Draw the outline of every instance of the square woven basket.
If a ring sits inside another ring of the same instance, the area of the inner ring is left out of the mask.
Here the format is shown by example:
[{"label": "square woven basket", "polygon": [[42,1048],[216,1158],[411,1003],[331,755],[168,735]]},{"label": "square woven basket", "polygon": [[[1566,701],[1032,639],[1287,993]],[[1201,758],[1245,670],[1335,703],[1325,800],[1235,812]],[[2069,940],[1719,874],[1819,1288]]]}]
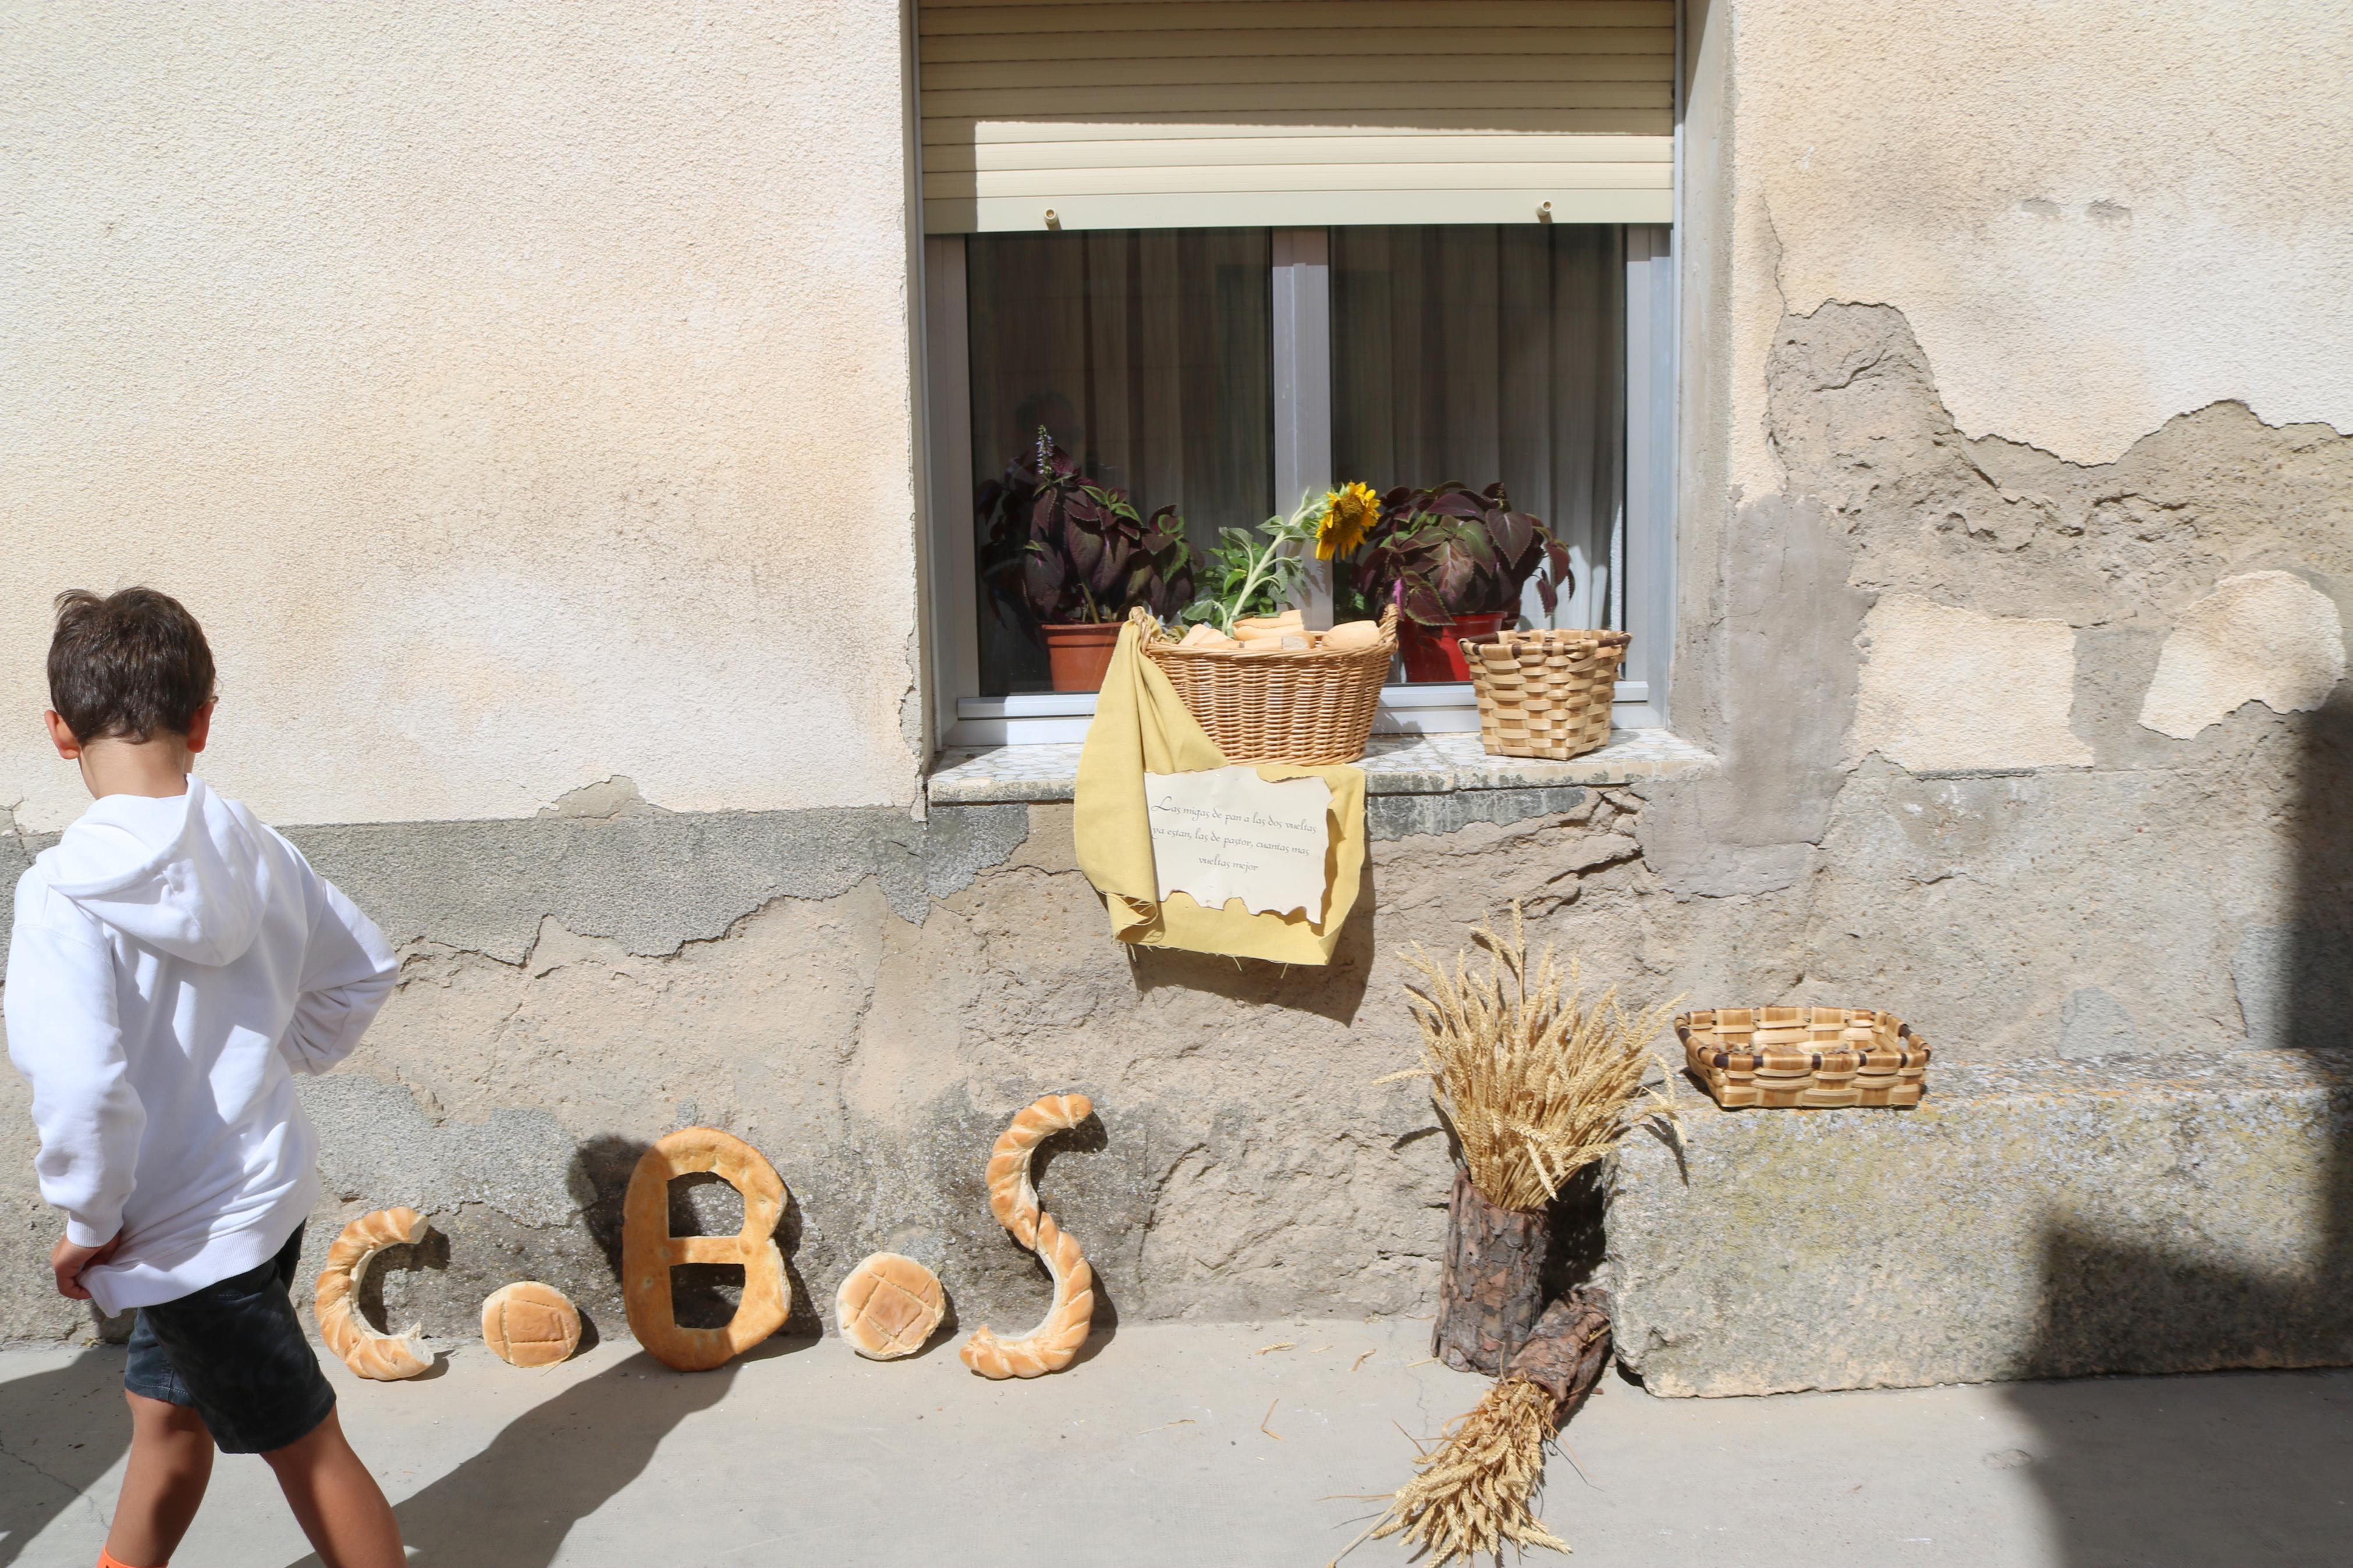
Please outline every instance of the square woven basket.
[{"label": "square woven basket", "polygon": [[1697,1010],[1674,1019],[1675,1031],[1685,1047],[1688,1071],[1725,1109],[1772,1108],[1909,1107],[1922,1100],[1930,1047],[1893,1014],[1871,1009],[1783,1006]]},{"label": "square woven basket", "polygon": [[1489,753],[1566,761],[1609,743],[1616,679],[1630,638],[1623,631],[1556,630],[1504,631],[1492,639],[1462,640],[1461,646],[1478,701],[1482,745]]}]

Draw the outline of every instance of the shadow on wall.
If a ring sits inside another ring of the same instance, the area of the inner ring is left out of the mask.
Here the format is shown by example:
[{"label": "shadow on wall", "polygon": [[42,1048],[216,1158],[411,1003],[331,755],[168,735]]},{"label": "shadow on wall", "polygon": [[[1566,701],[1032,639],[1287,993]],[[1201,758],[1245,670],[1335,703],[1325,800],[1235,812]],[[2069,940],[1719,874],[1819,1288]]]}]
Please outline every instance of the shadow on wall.
[{"label": "shadow on wall", "polygon": [[16,1563],[31,1542],[60,1515],[79,1506],[97,1514],[103,1504],[87,1495],[126,1450],[132,1432],[121,1393],[124,1352],[111,1345],[88,1349],[63,1365],[0,1384],[0,1566]]},{"label": "shadow on wall", "polygon": [[[570,1190],[582,1205],[582,1219],[617,1286],[622,1277],[622,1222],[627,1186],[638,1160],[651,1145],[613,1134],[586,1141],[575,1154]],[[677,1177],[670,1185],[670,1225],[672,1235],[735,1236],[743,1224],[742,1195],[715,1174]],[[740,1265],[686,1265],[673,1269],[673,1313],[684,1327],[723,1327],[733,1315],[744,1280]],[[785,1339],[816,1338],[822,1333],[822,1320],[795,1261],[805,1223],[798,1197],[788,1186],[784,1212],[775,1233],[791,1292],[790,1316],[778,1336]],[[626,1324],[615,1323],[610,1331],[626,1334]]]},{"label": "shadow on wall", "polygon": [[[2353,1363],[2353,696],[2341,691],[2319,711],[2298,717],[2299,764],[2291,836],[2297,868],[2288,925],[2249,936],[2235,968],[2252,1045],[2314,1054],[2331,1073],[2320,1253],[2298,1271],[2274,1277],[2237,1272],[2059,1229],[2044,1243],[2043,1325],[2032,1364],[2049,1375],[2181,1360],[2182,1345],[2200,1346],[2217,1368]],[[2016,1384],[2007,1395],[2042,1431],[2031,1473],[2051,1509],[2067,1568],[2225,1568],[2251,1563],[2337,1563],[2353,1553],[2353,1379],[2254,1375],[2153,1378],[2124,1394],[2138,1418],[2121,1422],[2061,1384]]]},{"label": "shadow on wall", "polygon": [[1356,901],[1344,925],[1328,964],[1319,969],[1271,963],[1171,948],[1127,947],[1132,980],[1139,998],[1166,988],[1209,994],[1254,1006],[1271,1006],[1315,1015],[1352,1027],[1360,1010],[1377,951],[1375,868],[1368,846]]}]

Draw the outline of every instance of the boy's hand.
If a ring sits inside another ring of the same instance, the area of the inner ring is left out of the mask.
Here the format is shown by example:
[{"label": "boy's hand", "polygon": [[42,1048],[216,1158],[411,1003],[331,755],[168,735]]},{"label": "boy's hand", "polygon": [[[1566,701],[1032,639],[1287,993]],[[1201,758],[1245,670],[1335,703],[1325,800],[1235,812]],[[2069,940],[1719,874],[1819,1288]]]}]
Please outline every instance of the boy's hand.
[{"label": "boy's hand", "polygon": [[68,1299],[84,1300],[90,1300],[90,1293],[79,1281],[84,1269],[107,1262],[121,1246],[123,1238],[119,1231],[115,1237],[99,1247],[78,1247],[62,1237],[53,1249],[51,1262],[58,1290]]}]

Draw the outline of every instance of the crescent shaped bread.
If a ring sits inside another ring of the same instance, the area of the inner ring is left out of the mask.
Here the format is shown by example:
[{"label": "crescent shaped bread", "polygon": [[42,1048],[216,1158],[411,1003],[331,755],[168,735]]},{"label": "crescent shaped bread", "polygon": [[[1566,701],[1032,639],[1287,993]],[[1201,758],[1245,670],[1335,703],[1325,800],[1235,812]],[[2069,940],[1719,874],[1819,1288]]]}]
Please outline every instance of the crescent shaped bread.
[{"label": "crescent shaped bread", "polygon": [[1093,1112],[1091,1100],[1081,1094],[1046,1095],[1018,1113],[994,1144],[986,1172],[992,1213],[1023,1246],[1036,1247],[1040,1209],[1029,1166],[1035,1148],[1053,1132],[1075,1127]]},{"label": "crescent shaped bread", "polygon": [[[624,1198],[622,1286],[627,1319],[632,1334],[648,1352],[676,1371],[690,1372],[717,1368],[775,1333],[787,1320],[792,1289],[773,1235],[785,1212],[786,1189],[772,1164],[747,1142],[720,1130],[694,1126],[666,1135],[639,1157]],[[744,1202],[742,1229],[733,1237],[673,1236],[670,1230],[669,1185],[678,1175],[712,1173],[739,1190]],[[690,1328],[676,1322],[670,1270],[681,1264],[734,1264],[744,1268],[744,1284],[735,1314],[723,1328]]]},{"label": "crescent shaped bread", "polygon": [[554,1365],[569,1358],[576,1349],[583,1331],[578,1312],[563,1292],[541,1282],[526,1281],[505,1285],[484,1300],[481,1319],[483,1339],[491,1350],[508,1364],[529,1368]]},{"label": "crescent shaped bread", "polygon": [[863,1259],[842,1282],[837,1292],[837,1322],[843,1338],[859,1355],[876,1360],[897,1359],[918,1352],[938,1327],[945,1311],[942,1285],[933,1271],[910,1258],[884,1251]]},{"label": "crescent shaped bread", "polygon": [[313,1307],[323,1341],[354,1373],[375,1381],[396,1381],[414,1377],[430,1369],[434,1357],[420,1342],[420,1328],[413,1326],[399,1336],[376,1331],[359,1310],[358,1293],[369,1265],[386,1247],[417,1243],[431,1228],[416,1210],[403,1207],[368,1213],[349,1222],[333,1243],[317,1283]]},{"label": "crescent shaped bread", "polygon": [[974,1372],[990,1379],[1031,1378],[1067,1368],[1089,1337],[1093,1300],[1092,1269],[1074,1237],[1062,1231],[1050,1214],[1040,1214],[1036,1226],[1036,1248],[1053,1279],[1053,1302],[1043,1322],[1026,1338],[1001,1341],[984,1324],[960,1350],[960,1359]]}]

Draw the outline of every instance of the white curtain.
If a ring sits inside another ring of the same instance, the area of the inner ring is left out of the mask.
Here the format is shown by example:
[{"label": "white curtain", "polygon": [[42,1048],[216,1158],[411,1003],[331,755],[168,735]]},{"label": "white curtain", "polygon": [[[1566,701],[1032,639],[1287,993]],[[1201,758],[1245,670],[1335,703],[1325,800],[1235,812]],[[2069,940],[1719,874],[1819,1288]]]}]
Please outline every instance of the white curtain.
[{"label": "white curtain", "polygon": [[[1620,514],[1624,484],[1624,231],[1611,225],[1352,226],[1331,231],[1334,476],[1369,482],[1377,489],[1459,480],[1477,489],[1502,479],[1514,507],[1544,520],[1569,547],[1578,583],[1553,621],[1562,626],[1623,626]],[[1544,624],[1540,604],[1532,590],[1522,605],[1532,624]]]},{"label": "white curtain", "polygon": [[[1172,504],[1185,516],[1190,539],[1205,552],[1222,527],[1256,525],[1271,512],[1271,234],[1263,228],[976,235],[966,240],[975,488],[1001,475],[1010,457],[1029,450],[1041,424],[1093,479],[1127,489],[1144,513]],[[980,608],[983,689],[992,694],[1044,689],[1044,656],[1014,626],[1002,622],[985,585]]]}]

